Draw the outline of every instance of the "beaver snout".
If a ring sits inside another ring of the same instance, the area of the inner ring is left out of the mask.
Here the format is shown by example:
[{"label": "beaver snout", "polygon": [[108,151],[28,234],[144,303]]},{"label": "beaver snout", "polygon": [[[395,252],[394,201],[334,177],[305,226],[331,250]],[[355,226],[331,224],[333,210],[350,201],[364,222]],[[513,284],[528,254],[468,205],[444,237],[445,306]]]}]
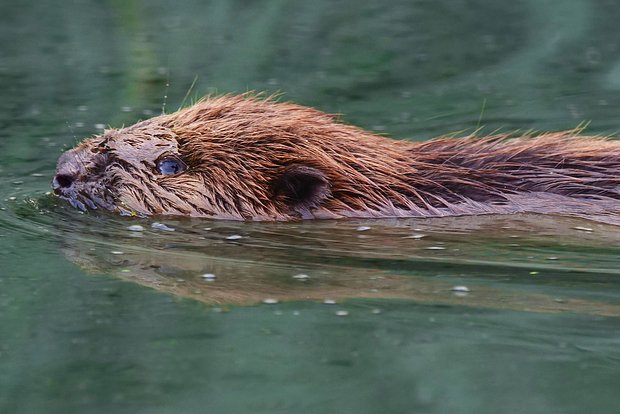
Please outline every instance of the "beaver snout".
[{"label": "beaver snout", "polygon": [[98,206],[108,208],[112,207],[111,195],[106,195],[102,189],[106,187],[102,183],[102,177],[99,173],[105,167],[106,161],[106,155],[95,153],[89,150],[87,146],[81,146],[64,153],[58,161],[56,171],[52,181],[52,188],[55,194],[61,198],[67,200],[73,206],[82,210],[86,210],[86,208],[96,209]]},{"label": "beaver snout", "polygon": [[83,172],[82,163],[81,163],[76,149],[73,149],[64,153],[58,161],[55,175],[52,181],[52,187],[55,194],[60,195],[64,195],[73,185]]},{"label": "beaver snout", "polygon": [[59,195],[62,194],[62,189],[71,187],[75,179],[75,177],[71,175],[63,174],[56,174],[52,182],[52,187],[55,193]]}]

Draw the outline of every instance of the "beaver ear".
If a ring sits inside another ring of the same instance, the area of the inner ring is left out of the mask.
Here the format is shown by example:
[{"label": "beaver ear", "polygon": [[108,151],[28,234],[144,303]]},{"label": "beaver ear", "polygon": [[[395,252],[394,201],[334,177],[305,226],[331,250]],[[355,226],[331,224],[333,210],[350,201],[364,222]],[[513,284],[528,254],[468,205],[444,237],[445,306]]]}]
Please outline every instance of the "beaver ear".
[{"label": "beaver ear", "polygon": [[329,182],[324,173],[317,169],[312,167],[301,165],[291,165],[286,168],[280,177],[275,180],[273,187],[274,194],[283,198],[291,209],[298,212],[304,217],[310,214],[309,210],[317,206],[331,194]]}]

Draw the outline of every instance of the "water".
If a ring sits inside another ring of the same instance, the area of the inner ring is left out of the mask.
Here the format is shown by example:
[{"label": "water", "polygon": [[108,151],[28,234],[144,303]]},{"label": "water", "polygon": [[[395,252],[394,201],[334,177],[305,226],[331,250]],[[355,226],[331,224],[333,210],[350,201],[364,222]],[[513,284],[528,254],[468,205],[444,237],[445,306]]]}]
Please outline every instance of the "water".
[{"label": "water", "polygon": [[195,80],[186,102],[208,92],[283,91],[285,99],[344,114],[346,121],[399,138],[422,139],[459,130],[558,130],[589,122],[589,133],[613,134],[617,131],[620,37],[616,29],[620,8],[613,1],[405,1],[385,2],[324,1],[302,2],[264,1],[102,2],[76,0],[60,4],[29,1],[0,4],[0,176],[0,413],[192,413],[196,412],[271,413],[498,413],[616,413],[620,404],[620,234],[616,227],[566,218],[525,216],[425,220],[337,221],[290,223],[240,223],[158,218],[171,232],[149,220],[121,218],[99,213],[82,214],[47,194],[56,159],[64,149],[109,125],[120,126],[179,106]]}]

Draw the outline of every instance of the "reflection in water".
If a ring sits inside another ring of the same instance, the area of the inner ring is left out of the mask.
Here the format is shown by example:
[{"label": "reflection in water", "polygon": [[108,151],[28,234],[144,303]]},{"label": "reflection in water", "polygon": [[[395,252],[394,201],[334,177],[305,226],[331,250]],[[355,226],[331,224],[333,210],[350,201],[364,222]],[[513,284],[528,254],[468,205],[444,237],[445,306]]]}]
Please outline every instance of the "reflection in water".
[{"label": "reflection in water", "polygon": [[[211,304],[226,305],[249,305],[269,301],[344,301],[348,299],[406,299],[421,303],[546,312],[570,312],[620,316],[620,300],[590,293],[585,296],[578,290],[596,282],[618,286],[613,280],[619,275],[617,255],[609,254],[620,247],[620,234],[615,226],[559,217],[531,215],[465,217],[426,219],[311,221],[292,223],[252,223],[178,219],[159,223],[154,219],[127,219],[106,215],[80,214],[57,199],[48,199],[51,209],[44,216],[32,215],[36,222],[54,221],[56,233],[66,257],[90,273],[107,274],[161,291]],[[24,207],[22,214],[36,207]]]}]

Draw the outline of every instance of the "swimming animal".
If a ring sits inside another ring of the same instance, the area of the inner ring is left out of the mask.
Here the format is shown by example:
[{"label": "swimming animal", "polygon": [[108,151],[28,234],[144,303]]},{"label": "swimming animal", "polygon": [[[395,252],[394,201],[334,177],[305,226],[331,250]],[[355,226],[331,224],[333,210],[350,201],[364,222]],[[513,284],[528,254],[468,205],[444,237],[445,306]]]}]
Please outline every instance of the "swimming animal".
[{"label": "swimming animal", "polygon": [[620,141],[596,136],[582,136],[578,130],[513,137],[509,133],[488,136],[442,137],[422,142],[389,139],[341,122],[337,117],[306,107],[252,94],[209,97],[179,111],[154,117],[125,128],[105,130],[102,134],[87,139],[60,157],[52,185],[56,194],[81,210],[102,209],[126,215],[166,215],[238,220],[270,220],[279,221],[309,219],[415,217],[526,213],[556,214],[579,217],[620,225]]}]

